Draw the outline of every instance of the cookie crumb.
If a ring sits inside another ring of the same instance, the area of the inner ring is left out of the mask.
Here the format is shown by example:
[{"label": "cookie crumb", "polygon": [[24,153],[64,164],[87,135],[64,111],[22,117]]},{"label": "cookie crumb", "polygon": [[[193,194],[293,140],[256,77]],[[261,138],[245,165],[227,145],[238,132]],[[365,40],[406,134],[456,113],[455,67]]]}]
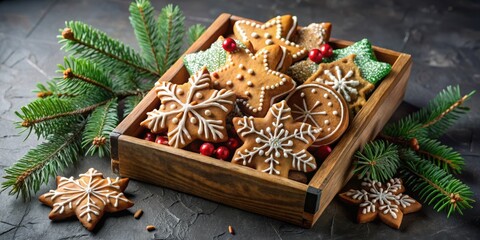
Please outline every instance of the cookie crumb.
[{"label": "cookie crumb", "polygon": [[235,233],[232,226],[230,225],[229,224],[228,229],[229,233],[233,235],[235,235]]},{"label": "cookie crumb", "polygon": [[152,231],[156,229],[155,226],[151,225],[147,225],[146,228],[147,231]]},{"label": "cookie crumb", "polygon": [[143,214],[143,210],[142,209],[138,209],[134,214],[134,218],[137,219],[139,219]]}]

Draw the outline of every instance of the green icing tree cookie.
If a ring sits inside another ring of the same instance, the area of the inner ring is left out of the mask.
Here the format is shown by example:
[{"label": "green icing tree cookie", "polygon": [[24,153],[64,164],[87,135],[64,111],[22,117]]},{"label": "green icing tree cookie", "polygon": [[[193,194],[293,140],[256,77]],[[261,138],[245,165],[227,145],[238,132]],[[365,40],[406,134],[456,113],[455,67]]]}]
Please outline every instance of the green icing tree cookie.
[{"label": "green icing tree cookie", "polygon": [[387,63],[377,61],[371,45],[368,39],[364,39],[359,41],[348,47],[341,49],[334,49],[332,57],[324,59],[324,62],[332,62],[345,57],[352,54],[356,54],[355,63],[360,69],[362,77],[371,83],[376,84],[388,74],[391,70],[391,65]]},{"label": "green icing tree cookie", "polygon": [[[200,51],[195,53],[187,54],[183,59],[184,64],[186,68],[190,75],[191,75],[197,72],[204,66],[206,66],[209,72],[213,72],[217,70],[225,64],[227,55],[222,47],[222,43],[225,38],[221,37],[211,45],[210,48],[204,51]],[[237,46],[244,47],[246,46],[239,41],[236,40]]]}]

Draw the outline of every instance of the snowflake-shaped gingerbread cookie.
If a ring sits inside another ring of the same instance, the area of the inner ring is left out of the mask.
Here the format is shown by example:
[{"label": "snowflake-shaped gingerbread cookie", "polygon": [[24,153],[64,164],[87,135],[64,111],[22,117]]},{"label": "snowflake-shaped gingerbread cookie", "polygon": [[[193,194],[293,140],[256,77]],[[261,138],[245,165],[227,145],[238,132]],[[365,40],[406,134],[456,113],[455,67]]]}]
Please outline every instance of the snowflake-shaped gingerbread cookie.
[{"label": "snowflake-shaped gingerbread cookie", "polygon": [[358,112],[366,102],[367,96],[374,88],[375,86],[361,77],[360,71],[354,62],[355,56],[353,54],[346,57],[330,63],[322,63],[317,70],[304,84],[315,83],[320,83],[331,87],[343,96],[349,107],[354,113]]},{"label": "snowflake-shaped gingerbread cookie", "polygon": [[333,89],[323,84],[302,84],[287,96],[286,100],[289,107],[292,108],[292,115],[295,121],[299,121],[313,125],[321,132],[315,142],[312,146],[316,147],[330,144],[337,140],[344,133],[348,126],[349,122],[349,114],[348,107],[342,96]]},{"label": "snowflake-shaped gingerbread cookie", "polygon": [[357,219],[359,223],[365,223],[373,221],[373,220],[378,217],[386,224],[394,228],[399,229],[403,219],[403,215],[406,214],[419,211],[421,208],[421,204],[407,195],[403,194],[405,189],[400,178],[395,178],[390,180],[385,184],[373,180],[365,179],[362,183],[362,189],[358,190],[352,189],[346,192],[339,194],[340,199],[349,204],[359,205],[358,215]]},{"label": "snowflake-shaped gingerbread cookie", "polygon": [[236,22],[233,29],[235,36],[245,42],[251,42],[255,50],[258,50],[266,46],[277,44],[286,48],[292,55],[294,62],[298,61],[307,56],[308,52],[305,48],[292,41],[296,32],[297,24],[297,16],[285,15],[283,16],[278,16],[268,21],[264,24],[259,24],[255,22],[247,20],[240,20]]},{"label": "snowflake-shaped gingerbread cookie", "polygon": [[295,122],[291,114],[291,110],[283,100],[271,107],[265,118],[254,118],[252,117],[234,118],[233,123],[238,134],[244,143],[235,153],[232,162],[238,164],[248,166],[269,174],[279,175],[283,177],[288,177],[289,170],[296,170],[304,172],[308,172],[313,171],[316,167],[315,158],[306,150],[315,140],[321,131],[309,124],[300,122]]},{"label": "snowflake-shaped gingerbread cookie", "polygon": [[296,84],[288,75],[281,73],[290,66],[292,60],[291,55],[285,48],[278,45],[267,46],[261,49],[254,54],[249,48],[251,45],[247,42],[245,47],[238,47],[234,52],[227,52],[227,61],[225,66],[216,71],[211,74],[214,88],[219,89],[226,89],[235,92],[238,104],[243,113],[257,117],[262,117],[266,115],[270,106],[278,101],[278,99],[287,94],[295,88]]},{"label": "snowflake-shaped gingerbread cookie", "polygon": [[196,139],[211,142],[219,142],[226,141],[228,137],[226,130],[226,117],[233,109],[236,97],[233,92],[225,89],[217,90],[212,89],[212,84],[209,72],[204,66],[202,69],[190,77],[187,83],[182,85],[178,85],[168,82],[157,82],[155,86],[155,90],[161,102],[160,108],[147,113],[147,119],[142,122],[141,125],[150,129],[153,133],[157,133],[168,130],[169,145],[181,149]]},{"label": "snowflake-shaped gingerbread cookie", "polygon": [[129,178],[118,178],[113,179],[109,178],[103,178],[103,175],[91,167],[86,173],[79,175],[79,179],[61,177],[57,177],[57,184],[58,188],[40,196],[39,200],[43,203],[53,208],[48,217],[53,220],[61,220],[76,215],[79,220],[89,231],[93,230],[105,212],[117,212],[129,208],[135,204],[126,198],[123,193],[128,184]]}]

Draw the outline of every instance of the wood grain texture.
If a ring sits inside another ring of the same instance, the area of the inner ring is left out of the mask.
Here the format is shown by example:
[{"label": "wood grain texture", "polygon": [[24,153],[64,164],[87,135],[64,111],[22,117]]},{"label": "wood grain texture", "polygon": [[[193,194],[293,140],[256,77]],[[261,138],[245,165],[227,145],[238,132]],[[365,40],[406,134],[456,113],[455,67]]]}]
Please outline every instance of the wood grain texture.
[{"label": "wood grain texture", "polygon": [[161,145],[131,136],[123,135],[119,139],[118,146],[120,150],[119,155],[120,166],[119,171],[120,176],[147,182],[203,197],[207,199],[253,212],[269,216],[298,225],[302,225],[304,202],[307,186],[281,177],[267,175],[243,166],[230,163],[184,150]]},{"label": "wood grain texture", "polygon": [[[242,209],[278,219],[308,228],[312,227],[337,193],[352,176],[351,163],[354,152],[376,136],[401,102],[403,98],[410,73],[411,59],[409,55],[374,46],[375,54],[379,60],[392,64],[392,71],[382,82],[370,97],[366,104],[354,119],[330,155],[319,168],[308,185],[276,176],[268,175],[249,168],[214,159],[184,150],[156,144],[138,138],[144,130],[139,125],[148,112],[159,106],[159,101],[153,90],[148,94],[124,121],[114,130],[112,146],[116,146],[118,159],[112,159],[112,169],[121,176],[147,182],[181,191]],[[231,36],[233,23],[242,18],[223,13],[194,44],[185,53],[194,52],[208,48],[220,35]],[[169,81],[181,84],[187,80],[188,74],[180,58],[158,81]],[[311,187],[322,190],[319,207],[315,214],[304,212],[307,187]],[[354,43],[345,40],[331,39],[330,43],[336,48],[344,48]]]}]

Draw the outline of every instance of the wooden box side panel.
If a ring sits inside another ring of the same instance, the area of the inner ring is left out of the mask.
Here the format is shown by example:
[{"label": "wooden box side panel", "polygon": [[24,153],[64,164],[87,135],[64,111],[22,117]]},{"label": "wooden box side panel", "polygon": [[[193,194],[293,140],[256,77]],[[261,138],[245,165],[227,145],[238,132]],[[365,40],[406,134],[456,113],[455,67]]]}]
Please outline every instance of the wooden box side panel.
[{"label": "wooden box side panel", "polygon": [[303,221],[303,214],[305,197],[307,185],[279,177],[272,178],[260,172],[254,171],[246,167],[214,159],[184,150],[175,149],[133,137],[123,135],[119,137],[118,148],[122,150],[119,154],[119,176],[126,177],[155,184],[198,196],[221,203],[264,215],[295,224],[301,225]]},{"label": "wooden box side panel", "polygon": [[316,175],[308,185],[318,188],[322,190],[318,211],[313,217],[312,224],[318,219],[327,206],[353,174],[351,173],[352,167],[353,155],[356,150],[364,146],[369,140],[374,139],[376,135],[380,132],[401,102],[405,93],[411,68],[411,59],[409,55],[401,54],[393,66],[391,79],[385,79],[386,83],[378,88],[376,94],[371,95],[371,99],[374,104],[367,105],[362,109],[363,113],[359,113],[351,125],[352,129],[340,141],[330,155],[321,166]]}]

